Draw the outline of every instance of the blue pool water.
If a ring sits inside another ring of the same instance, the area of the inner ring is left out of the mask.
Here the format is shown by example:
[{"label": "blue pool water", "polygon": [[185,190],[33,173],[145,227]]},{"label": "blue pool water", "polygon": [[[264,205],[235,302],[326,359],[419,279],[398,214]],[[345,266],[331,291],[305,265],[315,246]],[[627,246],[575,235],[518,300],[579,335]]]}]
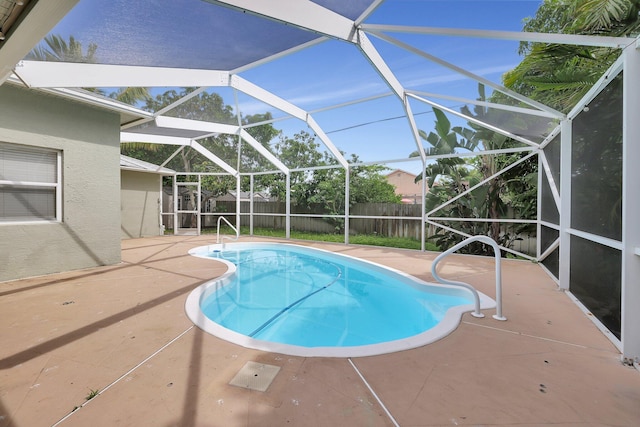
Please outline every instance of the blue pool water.
[{"label": "blue pool water", "polygon": [[236,265],[235,272],[202,293],[199,298],[199,307],[206,318],[218,325],[250,339],[304,347],[343,347],[366,346],[400,340],[422,334],[440,323],[449,309],[460,306],[471,307],[474,298],[467,290],[427,284],[404,274],[370,263],[328,252],[294,245],[274,244],[227,244],[224,250],[205,251],[203,255]]}]

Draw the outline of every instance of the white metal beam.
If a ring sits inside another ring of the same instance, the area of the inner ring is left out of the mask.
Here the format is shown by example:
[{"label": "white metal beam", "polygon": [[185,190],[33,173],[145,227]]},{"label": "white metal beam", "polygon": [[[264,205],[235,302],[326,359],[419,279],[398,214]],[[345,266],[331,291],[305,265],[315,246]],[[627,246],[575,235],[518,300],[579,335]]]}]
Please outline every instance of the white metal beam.
[{"label": "white metal beam", "polygon": [[358,45],[365,56],[381,77],[401,101],[409,122],[409,125],[421,159],[424,166],[425,160],[425,155],[424,148],[421,142],[415,120],[412,112],[403,86],[391,70],[369,39],[365,33],[359,30],[358,33]]},{"label": "white metal beam", "polygon": [[179,129],[184,130],[199,131],[211,133],[219,133],[237,135],[239,131],[239,126],[218,123],[214,123],[189,119],[184,119],[164,116],[156,117],[155,122],[158,127],[165,128]]},{"label": "white metal beam", "polygon": [[404,88],[388,66],[364,32],[358,30],[358,45],[365,56],[381,77],[398,97],[400,100],[404,100]]},{"label": "white metal beam", "polygon": [[355,22],[356,26],[358,26],[371,14],[386,0],[374,0],[361,15],[357,18]]},{"label": "white metal beam", "polygon": [[130,132],[121,132],[121,142],[136,142],[158,144],[169,145],[190,146],[227,172],[233,175],[239,174],[236,170],[196,141],[186,138],[168,136],[151,134],[146,134]]},{"label": "white metal beam", "polygon": [[485,128],[508,137],[528,145],[538,148],[539,144],[535,142],[518,135],[482,121],[476,118],[446,107],[432,101],[412,94],[407,95],[411,97],[448,113],[454,115],[481,126]]},{"label": "white metal beam", "polygon": [[560,227],[559,266],[559,285],[561,289],[569,290],[570,284],[571,261],[570,256],[571,237],[570,233],[571,225],[571,210],[572,172],[571,167],[572,145],[572,120],[566,119],[561,121],[560,179],[560,218],[559,223]]},{"label": "white metal beam", "polygon": [[206,90],[206,87],[201,87],[194,90],[185,96],[170,104],[155,112],[154,115],[156,117],[160,116],[182,104],[191,99],[199,95]]},{"label": "white metal beam", "polygon": [[190,146],[204,156],[222,168],[227,172],[235,176],[239,176],[238,171],[229,165],[209,150],[196,141],[191,141]]},{"label": "white metal beam", "polygon": [[239,135],[257,151],[275,166],[282,172],[288,175],[289,173],[289,168],[285,165],[254,138],[246,131],[242,128]]},{"label": "white metal beam", "polygon": [[[428,218],[434,213],[451,204],[457,200],[463,197],[472,192],[476,189],[482,186],[498,176],[513,168],[519,164],[522,163],[538,153],[532,152],[527,155],[512,163],[495,173],[489,177],[484,179],[468,189],[454,197],[443,203],[434,208],[430,211],[425,214],[425,217]],[[467,218],[462,220],[468,220]]]},{"label": "white metal beam", "polygon": [[551,33],[523,32],[517,32],[490,30],[462,29],[454,28],[425,27],[390,25],[364,24],[360,26],[365,31],[374,33],[383,32],[394,32],[429,35],[450,36],[456,36],[472,38],[484,38],[519,41],[548,43],[587,46],[619,48],[624,48],[635,42],[635,38],[579,35]]},{"label": "white metal beam", "polygon": [[343,168],[348,169],[349,166],[348,163],[340,151],[333,143],[330,139],[322,129],[317,123],[313,117],[308,116],[306,121],[308,125],[315,133],[324,144],[330,151]]},{"label": "white metal beam", "polygon": [[415,90],[407,90],[407,93],[419,95],[425,97],[442,99],[485,107],[490,108],[513,112],[515,113],[558,119],[557,115],[553,114],[549,112],[536,109],[526,108],[491,102],[476,100],[454,96],[433,93]]},{"label": "white metal beam", "polygon": [[15,69],[16,75],[30,87],[189,87],[212,86],[228,86],[229,73],[225,71],[153,67],[96,64],[33,61],[21,61]]},{"label": "white metal beam", "polygon": [[587,93],[583,97],[578,104],[577,103],[567,115],[570,119],[574,119],[596,96],[600,94],[603,89],[609,84],[611,79],[617,75],[622,70],[624,62],[624,55],[621,55],[609,68],[598,80],[595,84],[593,84]]},{"label": "white metal beam", "polygon": [[272,0],[266,1],[244,0],[205,0],[211,3],[230,7],[245,13],[249,13],[268,18],[285,24],[294,26],[330,37],[348,41],[352,41],[355,26],[353,21],[320,5],[308,0]]},{"label": "white metal beam", "polygon": [[199,143],[188,138],[182,138],[173,136],[157,135],[132,132],[120,132],[120,142],[145,142],[151,144],[178,145],[185,147],[191,147],[195,150],[232,175],[237,175],[238,171],[231,167],[223,160],[204,147]]},{"label": "white metal beam", "polygon": [[321,128],[309,114],[304,110],[260,87],[236,75],[232,75],[230,83],[230,86],[267,104],[287,113],[296,118],[305,122],[316,134],[343,167],[347,168],[348,164],[340,152],[331,141]]},{"label": "white metal beam", "polygon": [[426,168],[426,153],[422,142],[417,125],[415,121],[415,117],[411,108],[408,98],[406,96],[403,100],[403,104],[405,109],[407,118],[409,122],[410,129],[417,147],[420,158],[422,162],[423,170]]},{"label": "white metal beam", "polygon": [[293,47],[284,51],[271,55],[265,58],[260,59],[249,64],[244,65],[230,71],[231,74],[238,74],[250,69],[254,68],[267,63],[271,62],[280,58],[294,53],[308,48],[317,44],[322,43],[328,39],[325,37],[321,37],[310,41]]},{"label": "white metal beam", "polygon": [[628,363],[634,363],[636,367],[640,367],[640,312],[638,308],[640,304],[640,263],[640,222],[638,218],[640,214],[640,193],[636,184],[640,181],[640,169],[637,164],[640,157],[640,146],[638,138],[640,134],[640,84],[638,80],[640,73],[640,48],[628,48],[624,53],[624,66],[623,83],[624,87],[623,106],[623,199],[622,226],[623,242],[622,277],[621,338],[623,356]]},{"label": "white metal beam", "polygon": [[201,131],[214,134],[219,133],[233,135],[238,135],[246,141],[255,149],[282,172],[288,174],[290,170],[261,144],[257,141],[247,132],[236,125],[232,125],[206,122],[202,121],[169,117],[161,116],[156,118],[155,122],[158,127],[166,128]]},{"label": "white metal beam", "polygon": [[188,146],[192,139],[187,138],[168,136],[151,134],[147,134],[132,132],[120,132],[120,143],[131,143],[135,142],[146,143],[158,144],[173,145]]},{"label": "white metal beam", "polygon": [[[549,164],[544,150],[540,150],[539,158],[541,165],[545,172],[546,180],[548,184],[554,200],[556,209],[560,212],[561,200],[559,191]],[[539,198],[542,199],[542,197]]]},{"label": "white metal beam", "polygon": [[306,111],[262,88],[252,83],[237,75],[233,75],[230,79],[230,86],[263,102],[289,114],[303,121],[306,121],[307,113]]},{"label": "white metal beam", "polygon": [[26,15],[21,22],[16,22],[4,41],[0,42],[0,85],[10,76],[15,65],[26,56],[29,51],[50,32],[65,15],[77,4],[79,0],[49,0],[36,2],[30,10],[22,13]]}]

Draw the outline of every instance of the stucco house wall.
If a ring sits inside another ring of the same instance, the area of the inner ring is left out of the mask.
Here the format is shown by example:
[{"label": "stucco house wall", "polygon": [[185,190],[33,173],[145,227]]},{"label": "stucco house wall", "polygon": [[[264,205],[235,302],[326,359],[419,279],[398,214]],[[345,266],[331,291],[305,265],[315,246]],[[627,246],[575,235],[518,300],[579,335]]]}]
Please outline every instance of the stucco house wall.
[{"label": "stucco house wall", "polygon": [[0,141],[18,144],[62,150],[62,222],[20,223],[0,222],[0,281],[64,271],[117,263],[121,260],[120,225],[119,115],[115,113],[33,91],[6,85],[0,86]]},{"label": "stucco house wall", "polygon": [[160,201],[161,175],[145,172],[138,172],[126,170],[121,170],[121,236],[123,239],[153,236],[157,236],[161,234],[160,214]]},{"label": "stucco house wall", "polygon": [[422,182],[415,183],[416,175],[410,173],[399,169],[397,169],[387,175],[387,181],[396,187],[395,193],[403,198],[405,203],[413,203],[418,204],[422,202]]}]

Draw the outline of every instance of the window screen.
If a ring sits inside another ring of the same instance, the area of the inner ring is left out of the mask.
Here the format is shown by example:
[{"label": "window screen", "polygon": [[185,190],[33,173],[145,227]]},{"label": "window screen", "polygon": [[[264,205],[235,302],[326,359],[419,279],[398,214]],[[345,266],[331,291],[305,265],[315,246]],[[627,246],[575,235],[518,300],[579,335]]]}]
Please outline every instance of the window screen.
[{"label": "window screen", "polygon": [[58,163],[59,152],[51,150],[34,148],[0,142],[0,222],[30,221],[57,220],[57,199],[60,193],[59,186],[60,181]]}]

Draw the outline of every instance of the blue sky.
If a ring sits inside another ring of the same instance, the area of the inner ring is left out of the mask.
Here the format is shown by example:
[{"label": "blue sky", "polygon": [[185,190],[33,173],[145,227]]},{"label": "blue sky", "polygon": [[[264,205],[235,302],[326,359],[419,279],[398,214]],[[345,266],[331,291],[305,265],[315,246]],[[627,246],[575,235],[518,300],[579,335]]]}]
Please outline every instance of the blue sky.
[{"label": "blue sky", "polygon": [[[196,68],[229,68],[260,54],[261,49],[282,49],[295,42],[311,38],[307,32],[251,17],[250,29],[241,19],[246,16],[230,10],[215,8],[216,13],[211,15],[212,6],[203,0],[142,0],[137,2],[119,1],[83,0],[52,32],[67,37],[72,34],[86,47],[90,43],[98,44],[98,58],[105,63]],[[242,73],[242,77],[307,110],[312,110],[386,92],[388,88],[358,50],[347,43],[332,40]],[[533,16],[542,0],[387,0],[364,22],[378,24],[521,31],[524,18]],[[404,119],[391,120],[403,113],[399,99],[391,97],[314,116],[338,147],[349,154],[355,153],[364,161],[402,158],[417,149]],[[517,43],[484,39],[475,40],[458,37],[420,36],[388,33],[393,37],[490,80],[500,82],[501,75],[518,64]],[[370,35],[373,43],[403,85],[411,89],[476,99],[477,83]],[[214,88],[230,106],[238,100],[242,114],[270,111],[277,117],[282,114],[243,95],[236,97],[228,88]],[[429,131],[433,124],[430,106],[412,102],[420,128]],[[304,123],[289,120],[275,125],[289,135],[306,128]],[[417,164],[389,165],[417,173],[421,168]],[[459,108],[459,104],[443,101],[445,105]]]},{"label": "blue sky", "polygon": [[[327,42],[242,75],[308,110],[390,91],[364,58],[344,43]],[[347,108],[315,115],[334,143],[343,151],[358,154],[362,161],[404,158],[417,148],[404,119],[388,120],[403,114],[399,101],[392,96],[385,99]],[[368,23],[521,31],[524,19],[534,15],[540,1],[474,1],[396,0],[388,2],[368,19]],[[517,53],[518,43],[492,40],[474,40],[453,37],[411,36],[393,34],[399,39],[483,77],[499,83],[503,73],[515,67],[521,59]],[[372,37],[374,44],[402,83],[413,89],[473,99],[477,98],[477,83],[448,69],[434,65],[425,60]],[[417,118],[419,128],[428,131],[433,127],[433,115],[429,106],[413,102],[414,112],[420,113]],[[388,164],[392,168],[401,168],[417,174],[422,167],[417,163]],[[442,101],[446,106],[459,107],[459,103]],[[297,124],[291,124],[293,130]]]}]

